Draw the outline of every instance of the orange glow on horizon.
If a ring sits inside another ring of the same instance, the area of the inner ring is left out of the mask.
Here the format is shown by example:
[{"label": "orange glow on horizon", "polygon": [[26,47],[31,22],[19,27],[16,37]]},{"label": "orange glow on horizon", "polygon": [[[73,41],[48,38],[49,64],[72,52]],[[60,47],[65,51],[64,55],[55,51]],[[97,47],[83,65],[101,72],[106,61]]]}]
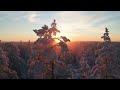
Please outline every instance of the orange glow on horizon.
[{"label": "orange glow on horizon", "polygon": [[[69,39],[70,39],[71,42],[78,41],[105,41],[99,37],[99,36],[95,38],[93,37],[86,36],[78,35],[69,34],[65,32],[60,32],[62,33],[57,33],[55,37],[54,35],[53,38],[61,38],[59,37],[61,36],[65,36]],[[18,35],[6,36],[1,36],[0,40],[4,42],[14,42],[12,41],[16,42],[20,42],[20,41],[24,42],[28,42],[30,39],[31,42],[35,42],[39,37],[34,34],[32,35],[28,36],[30,35],[24,36],[26,35],[21,36],[23,35],[19,36]],[[112,37],[111,40],[113,42],[120,42],[120,41],[118,36],[110,36]],[[60,41],[56,39],[55,40],[55,42],[57,43]]]}]

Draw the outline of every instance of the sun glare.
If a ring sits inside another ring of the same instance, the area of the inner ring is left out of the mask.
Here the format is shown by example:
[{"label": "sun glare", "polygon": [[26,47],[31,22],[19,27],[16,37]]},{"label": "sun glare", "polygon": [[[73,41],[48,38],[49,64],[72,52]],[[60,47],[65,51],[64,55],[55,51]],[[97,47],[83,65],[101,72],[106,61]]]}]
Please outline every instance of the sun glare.
[{"label": "sun glare", "polygon": [[61,42],[57,39],[55,39],[55,42],[57,43]]},{"label": "sun glare", "polygon": [[[60,41],[61,40],[64,41],[59,37],[64,36],[69,37],[70,40],[70,35],[64,32],[62,33],[57,33],[56,36],[51,37],[53,38],[57,38],[53,40],[55,40],[55,43],[59,43]],[[58,37],[60,40],[57,39]]]}]

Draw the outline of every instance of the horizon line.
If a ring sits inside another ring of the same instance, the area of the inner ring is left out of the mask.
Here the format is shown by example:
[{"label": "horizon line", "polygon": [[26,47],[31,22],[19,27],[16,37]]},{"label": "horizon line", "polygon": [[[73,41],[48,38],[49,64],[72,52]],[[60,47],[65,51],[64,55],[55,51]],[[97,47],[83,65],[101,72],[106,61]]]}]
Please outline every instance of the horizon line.
[{"label": "horizon line", "polygon": [[[86,41],[88,40],[83,41],[79,40],[81,41],[70,41],[73,42],[105,42],[103,41],[93,41],[95,40],[91,41]],[[28,41],[30,40],[26,41],[21,41],[23,40],[19,41],[0,41],[1,42],[30,42]],[[120,41],[110,41],[113,42],[120,42]],[[34,41],[30,41],[31,42],[36,42]]]}]

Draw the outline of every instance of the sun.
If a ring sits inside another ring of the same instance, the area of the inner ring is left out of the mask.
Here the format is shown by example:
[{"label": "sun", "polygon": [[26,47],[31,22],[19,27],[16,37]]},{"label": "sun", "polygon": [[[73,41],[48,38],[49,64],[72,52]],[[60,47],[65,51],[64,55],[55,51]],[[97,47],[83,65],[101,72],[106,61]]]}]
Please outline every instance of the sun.
[{"label": "sun", "polygon": [[60,34],[58,33],[57,32],[56,36],[51,36],[53,37],[51,38],[56,38],[56,39],[54,39],[55,41],[55,43],[59,43],[61,41],[57,39],[58,37],[59,38],[60,38]]},{"label": "sun", "polygon": [[57,43],[61,42],[57,39],[55,39],[55,42]]},{"label": "sun", "polygon": [[52,36],[52,38],[58,38],[61,40],[56,39],[54,39],[55,41],[55,43],[59,43],[60,41],[60,40],[64,41],[59,37],[63,36],[68,37],[69,36],[70,38],[69,34],[65,33],[57,33],[56,36]]}]

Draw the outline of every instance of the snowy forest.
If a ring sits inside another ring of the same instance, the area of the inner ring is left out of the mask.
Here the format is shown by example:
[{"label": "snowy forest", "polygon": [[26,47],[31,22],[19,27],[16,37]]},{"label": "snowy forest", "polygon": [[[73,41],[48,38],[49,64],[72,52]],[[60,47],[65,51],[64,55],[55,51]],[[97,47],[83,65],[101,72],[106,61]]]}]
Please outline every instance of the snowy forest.
[{"label": "snowy forest", "polygon": [[[0,79],[120,79],[120,42],[112,42],[112,36],[109,35],[110,31],[106,26],[104,31],[100,38],[104,41],[100,42],[88,42],[90,41],[82,42],[73,42],[68,38],[65,36],[56,37],[57,34],[62,32],[58,30],[56,20],[55,20],[51,23],[51,27],[46,26],[48,25],[44,25],[39,29],[34,29],[33,32],[38,38],[36,41],[32,42],[30,40],[27,42],[4,42],[0,41]],[[55,42],[57,40],[60,42]]]}]

